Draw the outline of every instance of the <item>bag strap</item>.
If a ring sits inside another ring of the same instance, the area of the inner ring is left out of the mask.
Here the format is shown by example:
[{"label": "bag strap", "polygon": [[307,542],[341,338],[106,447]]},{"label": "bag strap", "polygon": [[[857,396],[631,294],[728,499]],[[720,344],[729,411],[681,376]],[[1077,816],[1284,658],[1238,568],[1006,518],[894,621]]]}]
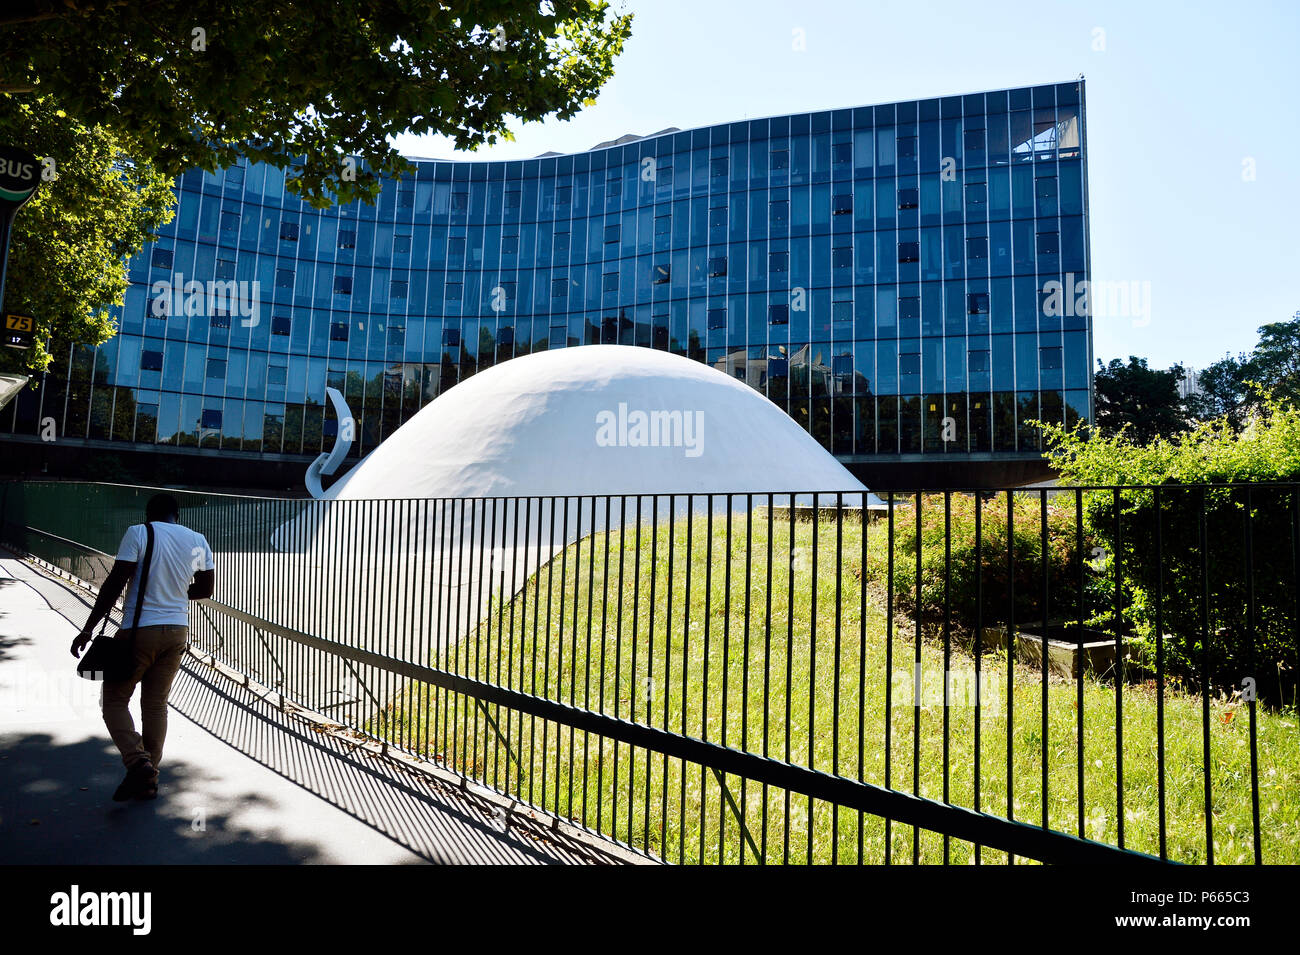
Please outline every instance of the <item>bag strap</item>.
[{"label": "bag strap", "polygon": [[132,629],[132,639],[139,626],[141,612],[148,580],[149,571],[154,545],[154,530],[150,521],[145,523],[147,539],[146,548],[140,570],[137,588]]}]

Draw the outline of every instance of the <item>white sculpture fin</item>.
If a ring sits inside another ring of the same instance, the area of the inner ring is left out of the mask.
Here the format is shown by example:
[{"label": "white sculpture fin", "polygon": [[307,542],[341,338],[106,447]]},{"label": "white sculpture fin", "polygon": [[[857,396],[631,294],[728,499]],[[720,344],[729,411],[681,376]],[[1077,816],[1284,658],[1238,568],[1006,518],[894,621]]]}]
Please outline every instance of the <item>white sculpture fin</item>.
[{"label": "white sculpture fin", "polygon": [[333,406],[339,423],[339,430],[333,447],[329,453],[322,452],[307,469],[305,477],[306,487],[313,498],[320,499],[325,495],[321,485],[321,475],[333,475],[345,458],[352,444],[354,428],[352,416],[342,394],[336,388],[328,387],[325,392]]}]

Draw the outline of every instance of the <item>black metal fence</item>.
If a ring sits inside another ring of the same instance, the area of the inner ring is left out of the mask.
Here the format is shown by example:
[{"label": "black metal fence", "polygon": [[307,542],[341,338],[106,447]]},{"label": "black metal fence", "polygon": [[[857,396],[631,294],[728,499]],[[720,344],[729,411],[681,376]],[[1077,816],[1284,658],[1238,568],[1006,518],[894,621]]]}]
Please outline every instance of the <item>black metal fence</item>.
[{"label": "black metal fence", "polygon": [[[217,592],[191,614],[195,648],[311,710],[648,854],[676,863],[1101,861],[1300,862],[1300,734],[1296,730],[1297,648],[1300,644],[1300,484],[897,492],[864,510],[857,496],[803,493],[317,501],[180,493],[183,522],[206,535],[217,555]],[[127,524],[140,521],[151,488],[31,481],[4,486],[3,542],[97,583]]]}]

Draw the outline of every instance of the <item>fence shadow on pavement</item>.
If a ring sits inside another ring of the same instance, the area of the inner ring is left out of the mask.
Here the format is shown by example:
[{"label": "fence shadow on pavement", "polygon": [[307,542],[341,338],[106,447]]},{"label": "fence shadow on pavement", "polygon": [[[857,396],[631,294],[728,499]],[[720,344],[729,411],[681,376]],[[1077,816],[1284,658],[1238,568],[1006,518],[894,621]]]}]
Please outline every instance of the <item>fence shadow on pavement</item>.
[{"label": "fence shadow on pavement", "polygon": [[270,702],[204,667],[200,662],[188,658],[173,689],[170,705],[220,740],[433,863],[575,863],[619,860],[588,844],[577,842],[541,823],[523,828],[513,818],[503,834],[493,803],[405,766],[280,710]]}]

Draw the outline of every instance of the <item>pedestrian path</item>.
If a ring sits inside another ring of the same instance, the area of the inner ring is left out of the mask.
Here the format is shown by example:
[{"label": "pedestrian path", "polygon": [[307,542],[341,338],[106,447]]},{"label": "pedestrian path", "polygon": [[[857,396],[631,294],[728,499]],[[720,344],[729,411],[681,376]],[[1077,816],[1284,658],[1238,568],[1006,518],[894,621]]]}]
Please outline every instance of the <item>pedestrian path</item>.
[{"label": "pedestrian path", "polygon": [[[114,803],[110,797],[124,770],[99,716],[99,685],[78,679],[69,647],[89,609],[85,594],[8,555],[0,555],[0,863],[86,864],[117,863],[317,863],[374,864],[457,863],[528,864],[628,861],[626,855],[595,840],[555,830],[545,818],[501,811],[492,798],[411,768],[290,714],[189,656],[174,686],[159,799],[150,802]],[[139,722],[138,693],[132,711]]]}]

